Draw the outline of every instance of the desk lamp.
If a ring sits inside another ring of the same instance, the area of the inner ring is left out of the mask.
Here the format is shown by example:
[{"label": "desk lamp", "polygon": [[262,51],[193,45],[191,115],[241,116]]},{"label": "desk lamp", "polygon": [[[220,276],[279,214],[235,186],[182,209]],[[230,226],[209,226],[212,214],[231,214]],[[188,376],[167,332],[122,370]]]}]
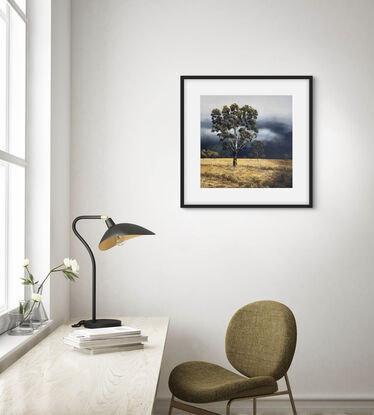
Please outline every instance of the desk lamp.
[{"label": "desk lamp", "polygon": [[107,250],[115,246],[121,245],[126,241],[137,236],[150,235],[154,235],[154,233],[138,225],[127,223],[115,224],[113,220],[107,216],[93,215],[76,216],[72,224],[73,232],[86,248],[91,259],[92,265],[92,320],[83,320],[73,325],[73,327],[78,327],[82,325],[87,328],[94,328],[113,327],[121,325],[121,321],[114,319],[96,319],[96,262],[92,251],[88,244],[78,232],[76,228],[76,225],[79,220],[86,219],[100,219],[104,220],[108,228],[101,239],[99,246],[99,250]]}]

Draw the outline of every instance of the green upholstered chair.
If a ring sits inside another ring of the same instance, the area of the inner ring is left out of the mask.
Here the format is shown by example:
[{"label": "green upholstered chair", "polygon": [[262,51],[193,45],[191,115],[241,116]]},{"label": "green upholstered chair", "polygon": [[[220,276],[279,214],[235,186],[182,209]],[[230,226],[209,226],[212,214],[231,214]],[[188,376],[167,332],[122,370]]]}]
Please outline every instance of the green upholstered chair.
[{"label": "green upholstered chair", "polygon": [[[247,305],[238,310],[232,318],[227,329],[225,345],[227,358],[231,364],[240,374],[236,373],[214,364],[200,361],[194,361],[182,363],[173,369],[169,378],[169,387],[172,393],[169,414],[176,408],[199,415],[211,415],[215,413],[191,405],[188,403],[208,403],[220,401],[228,401],[226,407],[226,414],[229,415],[231,403],[241,399],[253,399],[253,415],[256,415],[256,398],[288,394],[294,415],[297,415],[288,377],[287,372],[292,361],[296,345],[296,323],[293,314],[289,308],[282,304],[274,301],[259,301]],[[278,391],[277,380],[285,377],[287,391]]]}]

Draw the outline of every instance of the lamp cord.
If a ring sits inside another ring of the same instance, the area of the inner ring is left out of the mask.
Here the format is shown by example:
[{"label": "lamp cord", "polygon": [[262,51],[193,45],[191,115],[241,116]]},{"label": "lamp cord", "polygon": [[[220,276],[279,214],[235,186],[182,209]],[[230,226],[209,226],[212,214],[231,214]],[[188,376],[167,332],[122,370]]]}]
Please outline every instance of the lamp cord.
[{"label": "lamp cord", "polygon": [[78,327],[82,326],[85,322],[85,320],[83,320],[79,321],[79,322],[72,325],[71,327]]}]

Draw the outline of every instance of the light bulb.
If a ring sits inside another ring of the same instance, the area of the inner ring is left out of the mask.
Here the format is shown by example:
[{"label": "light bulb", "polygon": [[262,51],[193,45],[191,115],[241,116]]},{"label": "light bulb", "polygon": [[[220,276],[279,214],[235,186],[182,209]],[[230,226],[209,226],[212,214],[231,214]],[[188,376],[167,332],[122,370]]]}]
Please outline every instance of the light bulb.
[{"label": "light bulb", "polygon": [[124,245],[125,241],[126,240],[122,240],[121,237],[117,236],[116,243],[117,246],[121,246]]}]

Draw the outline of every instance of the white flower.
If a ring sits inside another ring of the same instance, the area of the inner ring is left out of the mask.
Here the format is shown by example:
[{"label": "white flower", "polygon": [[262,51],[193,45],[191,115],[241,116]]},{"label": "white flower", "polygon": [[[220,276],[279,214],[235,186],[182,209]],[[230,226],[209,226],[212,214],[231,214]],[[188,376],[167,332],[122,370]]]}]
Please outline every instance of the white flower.
[{"label": "white flower", "polygon": [[40,302],[41,300],[41,296],[42,298],[41,294],[35,293],[33,293],[32,296],[32,300],[36,302]]},{"label": "white flower", "polygon": [[23,267],[27,267],[29,264],[29,259],[25,258],[23,261],[22,265]]},{"label": "white flower", "polygon": [[63,261],[65,267],[72,270],[73,273],[77,275],[79,274],[79,268],[80,268],[78,263],[76,259],[65,258]]},{"label": "white flower", "polygon": [[64,264],[66,268],[69,268],[71,266],[71,262],[70,258],[65,258],[63,261]]},{"label": "white flower", "polygon": [[72,260],[71,261],[71,266],[73,273],[78,275],[79,273],[79,267],[80,269],[78,262],[74,259]]}]

